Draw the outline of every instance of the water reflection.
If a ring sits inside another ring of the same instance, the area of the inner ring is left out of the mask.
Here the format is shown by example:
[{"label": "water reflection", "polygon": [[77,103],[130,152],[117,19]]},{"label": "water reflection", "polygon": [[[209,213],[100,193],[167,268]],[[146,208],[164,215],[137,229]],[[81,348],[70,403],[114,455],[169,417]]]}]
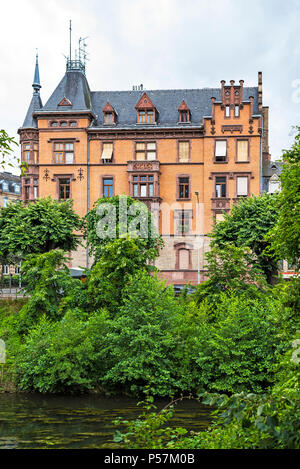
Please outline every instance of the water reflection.
[{"label": "water reflection", "polygon": [[[137,401],[133,399],[115,398],[101,398],[97,396],[70,397],[62,396],[15,395],[1,394],[0,399],[0,449],[22,449],[53,448],[58,449],[67,448],[71,449],[80,448],[90,449],[95,448],[114,448],[118,447],[113,442],[113,434],[116,428],[112,421],[118,417],[133,419],[139,415],[141,408],[137,407]],[[209,409],[192,400],[185,400],[176,406],[176,410],[171,425],[175,427],[182,426],[190,430],[199,431],[206,428],[209,423]],[[169,401],[161,400],[157,402],[159,408],[164,407]]]}]

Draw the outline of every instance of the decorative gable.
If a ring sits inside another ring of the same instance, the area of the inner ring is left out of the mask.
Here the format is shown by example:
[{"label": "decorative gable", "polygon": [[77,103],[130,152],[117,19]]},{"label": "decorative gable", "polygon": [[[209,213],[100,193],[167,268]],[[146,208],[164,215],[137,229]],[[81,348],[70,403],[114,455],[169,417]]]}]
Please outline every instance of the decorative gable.
[{"label": "decorative gable", "polygon": [[70,100],[65,97],[59,102],[58,106],[72,106],[72,104]]},{"label": "decorative gable", "polygon": [[139,110],[139,109],[144,110],[156,110],[155,106],[152,102],[151,100],[146,93],[143,93],[142,97],[141,97],[136,106],[136,109]]}]

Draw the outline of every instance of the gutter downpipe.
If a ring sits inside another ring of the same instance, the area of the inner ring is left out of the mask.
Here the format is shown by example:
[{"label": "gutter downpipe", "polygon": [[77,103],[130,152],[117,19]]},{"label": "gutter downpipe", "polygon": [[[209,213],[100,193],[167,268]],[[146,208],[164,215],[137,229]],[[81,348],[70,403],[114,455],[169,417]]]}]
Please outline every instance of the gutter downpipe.
[{"label": "gutter downpipe", "polygon": [[[89,194],[90,176],[89,172],[90,170],[90,136],[88,133],[87,137],[88,141],[87,150],[87,214],[89,211]],[[86,267],[88,270],[89,266],[89,256],[88,247],[86,247]]]},{"label": "gutter downpipe", "polygon": [[262,151],[264,132],[264,119],[263,112],[261,117],[262,121],[261,135],[260,144],[260,195],[262,195],[263,181],[262,161]]}]

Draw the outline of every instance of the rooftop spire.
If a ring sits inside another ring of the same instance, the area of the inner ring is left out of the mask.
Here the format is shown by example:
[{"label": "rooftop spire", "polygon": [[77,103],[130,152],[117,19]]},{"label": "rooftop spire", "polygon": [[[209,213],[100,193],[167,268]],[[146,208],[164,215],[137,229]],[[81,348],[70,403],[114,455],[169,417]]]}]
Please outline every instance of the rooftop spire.
[{"label": "rooftop spire", "polygon": [[39,91],[41,87],[40,82],[39,70],[38,57],[38,52],[36,52],[36,62],[35,67],[34,80],[32,85],[35,93],[39,94]]}]

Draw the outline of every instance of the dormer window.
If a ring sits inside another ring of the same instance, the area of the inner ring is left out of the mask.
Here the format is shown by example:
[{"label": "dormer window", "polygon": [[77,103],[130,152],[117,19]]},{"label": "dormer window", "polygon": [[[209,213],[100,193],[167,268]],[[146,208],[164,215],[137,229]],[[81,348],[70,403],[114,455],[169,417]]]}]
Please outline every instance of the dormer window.
[{"label": "dormer window", "polygon": [[139,111],[138,114],[138,121],[139,123],[150,124],[154,123],[154,111]]},{"label": "dormer window", "polygon": [[183,100],[178,109],[179,117],[179,122],[182,123],[189,123],[191,120],[191,115],[190,110],[187,105],[185,101]]},{"label": "dormer window", "polygon": [[103,109],[104,117],[104,124],[107,125],[112,125],[116,123],[116,113],[114,109],[108,101]]},{"label": "dormer window", "polygon": [[146,93],[144,93],[136,106],[137,114],[137,123],[142,124],[152,124],[156,123],[157,119],[157,111],[154,105]]}]

